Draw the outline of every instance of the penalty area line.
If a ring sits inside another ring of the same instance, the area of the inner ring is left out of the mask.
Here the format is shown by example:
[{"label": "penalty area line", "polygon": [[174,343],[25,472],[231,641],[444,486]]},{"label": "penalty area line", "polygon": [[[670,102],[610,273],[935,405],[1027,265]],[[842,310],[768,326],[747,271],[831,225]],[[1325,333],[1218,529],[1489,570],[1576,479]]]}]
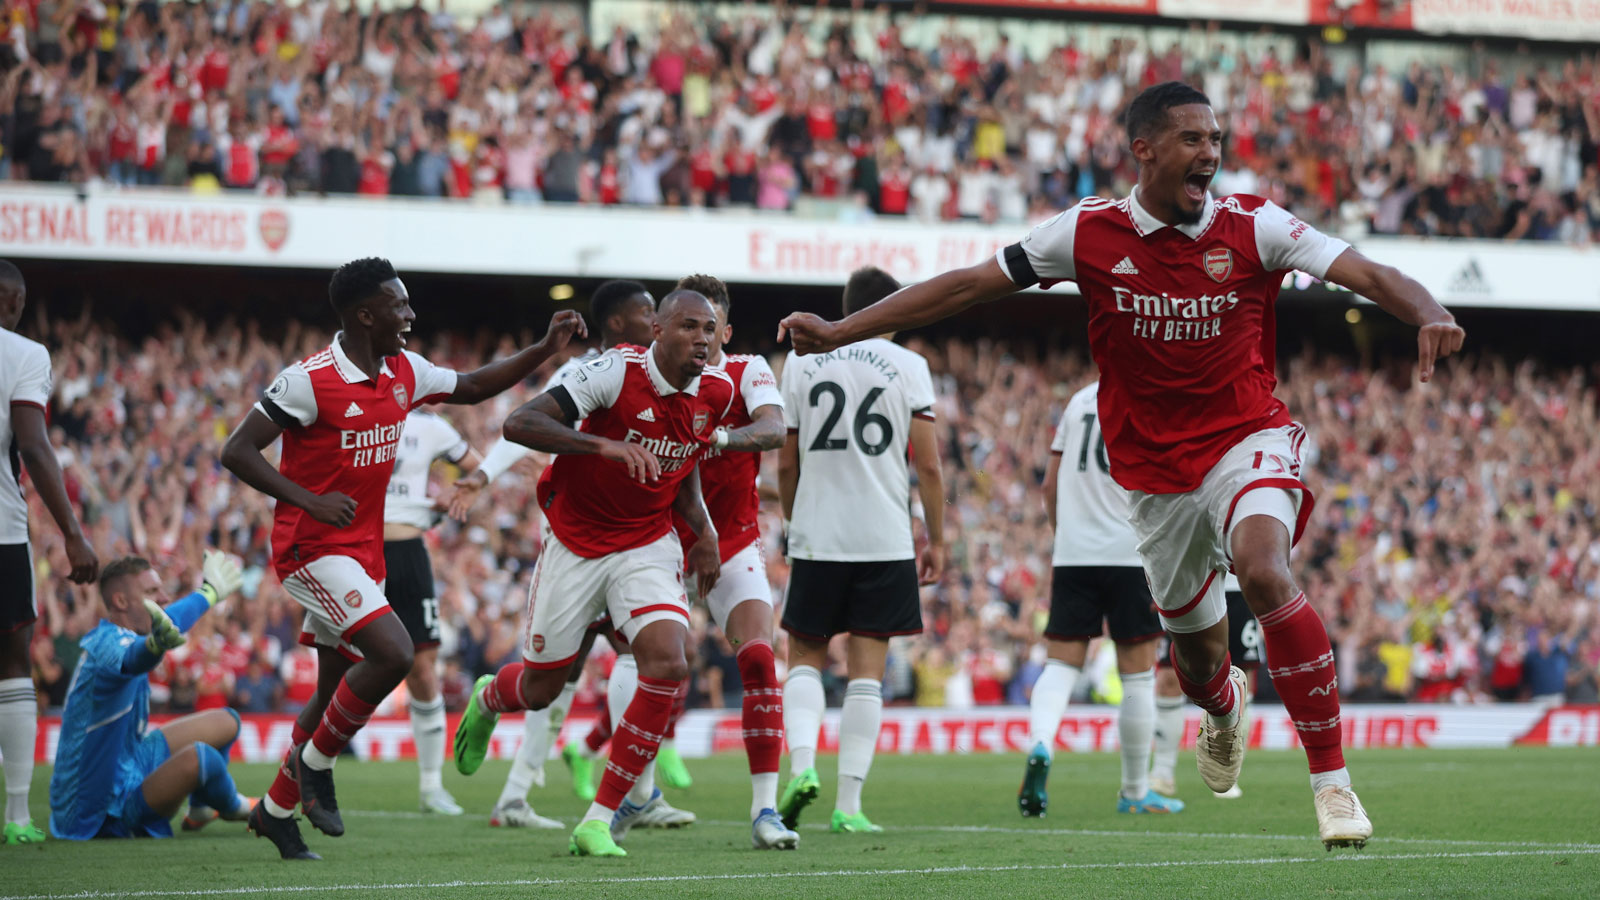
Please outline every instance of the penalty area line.
[{"label": "penalty area line", "polygon": [[1245,859],[1044,864],[997,866],[950,866],[917,868],[849,869],[789,872],[725,873],[589,878],[562,878],[335,884],[175,890],[107,891],[3,895],[0,900],[98,900],[102,898],[145,898],[220,897],[253,894],[303,895],[356,890],[369,891],[436,891],[466,888],[523,887],[640,884],[809,878],[843,878],[1080,871],[1091,870],[1195,868],[1225,866],[1267,866],[1293,864],[1354,864],[1367,862],[1476,859],[1584,855],[1600,855],[1600,849],[1532,849],[1516,850],[1388,854],[1345,854],[1334,856],[1249,858]]}]

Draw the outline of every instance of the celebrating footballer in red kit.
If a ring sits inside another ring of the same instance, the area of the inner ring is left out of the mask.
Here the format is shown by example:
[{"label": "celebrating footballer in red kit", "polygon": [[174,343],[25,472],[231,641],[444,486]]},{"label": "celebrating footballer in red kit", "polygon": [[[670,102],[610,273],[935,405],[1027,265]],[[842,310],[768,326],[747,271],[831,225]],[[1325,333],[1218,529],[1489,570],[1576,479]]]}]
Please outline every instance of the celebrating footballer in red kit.
[{"label": "celebrating footballer in red kit", "polygon": [[[499,394],[525,378],[584,329],[580,315],[569,310],[555,315],[544,341],[467,374],[438,367],[404,346],[415,317],[406,287],[388,260],[369,258],[347,263],[335,272],[329,286],[330,300],[343,326],[328,347],[284,369],[223,446],[222,463],[242,480],[277,500],[272,541],[274,567],[285,588],[307,611],[301,642],[318,647],[319,691],[298,717],[291,748],[274,784],[249,817],[251,831],[271,839],[283,858],[313,859],[291,814],[297,803],[315,827],[333,837],[344,833],[331,773],[338,756],[412,667],[413,644],[402,622],[392,613],[384,594],[383,518],[385,495],[407,413],[424,402],[476,403]],[[261,452],[282,436],[281,466],[274,468]]]},{"label": "celebrating footballer in red kit", "polygon": [[1237,781],[1250,731],[1245,675],[1230,662],[1222,574],[1234,571],[1262,629],[1270,674],[1307,753],[1320,837],[1327,846],[1364,846],[1373,828],[1353,789],[1342,755],[1339,700],[1333,654],[1321,619],[1290,573],[1289,554],[1313,508],[1312,496],[1299,478],[1305,433],[1276,397],[1274,304],[1285,274],[1296,269],[1348,288],[1418,329],[1419,377],[1427,382],[1437,359],[1460,350],[1465,332],[1419,283],[1301,222],[1265,198],[1243,195],[1215,198],[1206,190],[1220,163],[1222,131],[1205,95],[1178,81],[1147,88],[1127,108],[1128,139],[1140,167],[1138,186],[1123,200],[1089,199],[1047,221],[991,260],[914,285],[837,323],[796,312],[779,324],[799,354],[824,352],[868,336],[916,327],[1033,285],[1074,280],[1088,303],[1090,348],[1101,373],[1099,417],[1114,479],[1129,491],[1141,558],[1172,645],[1174,667],[1186,694],[1206,712],[1196,749],[1199,773],[1213,791],[1227,791]]},{"label": "celebrating footballer in red kit", "polygon": [[557,456],[540,478],[537,495],[552,532],[537,563],[524,616],[523,659],[479,680],[455,735],[455,760],[463,775],[476,772],[483,760],[500,713],[547,706],[560,694],[590,623],[604,611],[630,644],[640,673],[637,692],[619,721],[599,792],[570,839],[569,850],[577,855],[626,856],[616,842],[629,825],[618,813],[656,753],[669,721],[675,695],[687,675],[688,602],[683,584],[685,551],[673,526],[674,511],[688,522],[695,541],[686,554],[701,597],[715,586],[721,566],[718,535],[702,499],[698,460],[715,442],[728,440],[719,429],[734,403],[736,387],[725,372],[708,366],[718,319],[711,302],[697,292],[677,289],[660,301],[650,348],[621,344],[514,412],[503,428],[508,439]]}]

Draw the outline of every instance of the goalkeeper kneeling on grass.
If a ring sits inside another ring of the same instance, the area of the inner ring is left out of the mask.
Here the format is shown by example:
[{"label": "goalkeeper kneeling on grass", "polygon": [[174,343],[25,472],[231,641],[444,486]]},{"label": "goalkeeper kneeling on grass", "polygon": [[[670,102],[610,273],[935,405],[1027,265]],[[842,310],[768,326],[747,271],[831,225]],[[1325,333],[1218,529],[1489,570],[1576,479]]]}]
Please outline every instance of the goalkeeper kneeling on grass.
[{"label": "goalkeeper kneeling on grass", "polygon": [[225,765],[241,724],[233,709],[215,709],[177,719],[158,729],[147,729],[150,688],[148,674],[168,651],[185,643],[184,633],[205,613],[242,586],[240,565],[219,550],[205,551],[200,589],[170,604],[160,578],[145,559],[126,556],[102,568],[99,580],[103,619],[81,639],[82,654],[68,691],[50,790],[50,832],[58,839],[86,840],[101,837],[172,836],[171,821],[187,797],[190,808],[183,829],[192,830],[218,818],[243,822],[253,802],[238,793]]}]

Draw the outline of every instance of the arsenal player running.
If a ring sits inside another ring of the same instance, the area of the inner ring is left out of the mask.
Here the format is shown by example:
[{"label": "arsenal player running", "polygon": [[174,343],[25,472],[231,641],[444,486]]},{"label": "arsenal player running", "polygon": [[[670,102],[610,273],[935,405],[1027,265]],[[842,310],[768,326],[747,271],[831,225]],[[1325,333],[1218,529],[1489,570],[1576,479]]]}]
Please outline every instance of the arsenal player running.
[{"label": "arsenal player running", "polygon": [[1140,540],[1140,555],[1173,645],[1173,665],[1186,694],[1206,712],[1197,748],[1199,774],[1215,792],[1236,784],[1248,737],[1246,680],[1230,660],[1222,574],[1234,570],[1263,631],[1269,672],[1307,752],[1320,835],[1326,846],[1362,846],[1372,827],[1353,790],[1342,756],[1336,669],[1324,625],[1289,572],[1289,554],[1312,509],[1312,497],[1299,476],[1304,432],[1273,393],[1276,383],[1274,302],[1286,271],[1297,269],[1347,287],[1418,329],[1419,376],[1428,382],[1436,360],[1460,349],[1465,333],[1420,284],[1392,268],[1369,261],[1340,240],[1323,235],[1263,198],[1241,194],[1215,200],[1206,189],[1220,161],[1222,131],[1204,94],[1171,81],[1145,90],[1129,105],[1126,129],[1141,170],[1136,190],[1121,202],[1088,197],[982,264],[941,274],[836,323],[794,313],[779,325],[800,353],[823,352],[866,336],[926,324],[1032,284],[1076,280],[1088,304],[1090,348],[1102,373],[1098,410],[1114,479],[1132,492],[1132,523]]},{"label": "arsenal player running", "polygon": [[[366,258],[340,266],[329,283],[330,300],[343,325],[330,346],[285,369],[225,443],[221,462],[240,479],[277,500],[272,541],[274,567],[286,590],[308,611],[301,640],[319,649],[319,685],[316,697],[299,715],[292,747],[270,791],[250,814],[250,829],[272,840],[284,858],[318,859],[306,848],[291,813],[296,801],[314,826],[333,837],[343,833],[331,772],[339,753],[411,669],[414,647],[403,623],[392,613],[384,594],[383,516],[385,495],[407,412],[427,402],[477,403],[516,385],[585,328],[576,311],[557,313],[544,340],[512,356],[464,374],[438,367],[403,347],[415,317],[405,286],[387,259]],[[260,452],[282,435],[281,467],[275,469]]]},{"label": "arsenal player running", "polygon": [[505,437],[557,457],[539,478],[538,497],[552,533],[535,567],[524,624],[523,659],[479,680],[455,736],[457,769],[469,775],[480,767],[500,713],[546,706],[559,695],[590,623],[604,610],[633,648],[639,671],[638,692],[618,722],[600,791],[570,839],[569,850],[578,855],[623,856],[613,833],[617,810],[657,752],[679,684],[687,677],[688,608],[683,587],[684,553],[672,524],[673,510],[687,518],[697,539],[687,555],[702,597],[716,584],[720,567],[718,535],[702,500],[697,462],[735,400],[735,386],[725,373],[707,367],[717,315],[706,297],[691,291],[674,291],[661,301],[650,348],[622,344],[514,412],[504,426]]},{"label": "arsenal player running", "polygon": [[[770,365],[759,355],[725,355],[721,347],[733,336],[729,319],[731,303],[725,283],[710,275],[692,275],[679,280],[677,288],[697,291],[712,300],[718,315],[709,366],[723,370],[738,388],[733,407],[700,466],[705,501],[720,539],[721,573],[713,592],[700,598],[735,650],[743,688],[742,733],[752,778],[752,845],[757,849],[796,849],[799,834],[784,825],[776,810],[778,777],[783,737],[782,688],[777,678],[772,643],[773,605],[760,545],[758,479],[761,451],[780,449],[786,436],[782,398]],[[686,543],[693,532],[680,516],[676,528]]]}]

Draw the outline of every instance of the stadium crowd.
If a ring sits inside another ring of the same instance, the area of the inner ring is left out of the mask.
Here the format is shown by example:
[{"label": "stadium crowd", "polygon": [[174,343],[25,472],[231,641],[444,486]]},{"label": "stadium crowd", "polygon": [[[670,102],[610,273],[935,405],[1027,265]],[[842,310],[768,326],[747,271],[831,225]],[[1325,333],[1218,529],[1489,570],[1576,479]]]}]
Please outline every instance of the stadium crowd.
[{"label": "stadium crowd", "polygon": [[1461,66],[1412,64],[1403,71],[1337,64],[1317,41],[1277,41],[1195,28],[1175,39],[1116,38],[1092,52],[1071,41],[1031,58],[1002,35],[983,49],[959,30],[924,27],[926,15],[747,5],[732,19],[708,5],[694,13],[661,11],[592,37],[576,16],[544,9],[515,17],[499,4],[472,22],[414,7],[362,16],[353,5],[219,0],[180,4],[110,0],[21,0],[11,5],[9,44],[0,47],[0,137],[9,178],[301,193],[405,195],[508,201],[789,209],[802,197],[827,199],[840,216],[907,215],[929,220],[1037,221],[1089,194],[1122,195],[1135,172],[1117,116],[1141,86],[1182,77],[1204,87],[1230,134],[1217,191],[1263,193],[1310,222],[1340,230],[1592,243],[1600,226],[1600,57],[1542,58],[1463,54]]},{"label": "stadium crowd", "polygon": [[[1472,702],[1534,698],[1594,703],[1600,695],[1600,445],[1595,370],[1547,371],[1490,357],[1468,357],[1443,368],[1430,386],[1413,389],[1408,359],[1376,372],[1308,351],[1283,362],[1281,394],[1312,434],[1307,480],[1319,500],[1295,561],[1298,574],[1330,627],[1348,700]],[[267,566],[271,510],[265,497],[236,483],[216,461],[222,440],[284,361],[312,353],[327,336],[294,323],[269,340],[255,323],[208,325],[185,314],[137,342],[118,337],[86,312],[70,321],[31,313],[20,330],[51,346],[56,374],[51,431],[75,503],[101,559],[140,552],[176,585],[194,584],[202,548],[215,545],[244,558],[247,581],[242,595],[195,627],[189,646],[168,655],[157,675],[157,705],[173,711],[231,705],[246,712],[295,709],[315,686],[315,659],[297,640],[301,615]],[[951,509],[946,524],[952,563],[941,583],[924,590],[925,635],[894,640],[885,688],[894,701],[927,705],[1022,703],[1042,664],[1051,541],[1040,489],[1056,415],[1093,372],[1081,352],[1040,353],[990,340],[913,341],[934,371]],[[515,657],[527,578],[539,551],[533,460],[497,480],[464,523],[446,521],[429,533],[439,590],[445,696],[459,709],[474,678]],[[32,506],[42,617],[31,653],[42,699],[59,706],[79,652],[77,641],[97,620],[95,595],[65,581],[62,543],[34,497]],[[738,706],[738,671],[727,644],[696,612],[693,705]],[[476,447],[484,450],[531,388],[525,386],[487,404],[442,410]],[[429,358],[463,368],[521,345],[516,335],[452,334],[425,342]],[[775,508],[764,515],[769,579],[780,598],[787,578]],[[596,658],[578,702],[596,703],[605,660]],[[440,465],[434,487],[446,494],[454,472]]]}]

